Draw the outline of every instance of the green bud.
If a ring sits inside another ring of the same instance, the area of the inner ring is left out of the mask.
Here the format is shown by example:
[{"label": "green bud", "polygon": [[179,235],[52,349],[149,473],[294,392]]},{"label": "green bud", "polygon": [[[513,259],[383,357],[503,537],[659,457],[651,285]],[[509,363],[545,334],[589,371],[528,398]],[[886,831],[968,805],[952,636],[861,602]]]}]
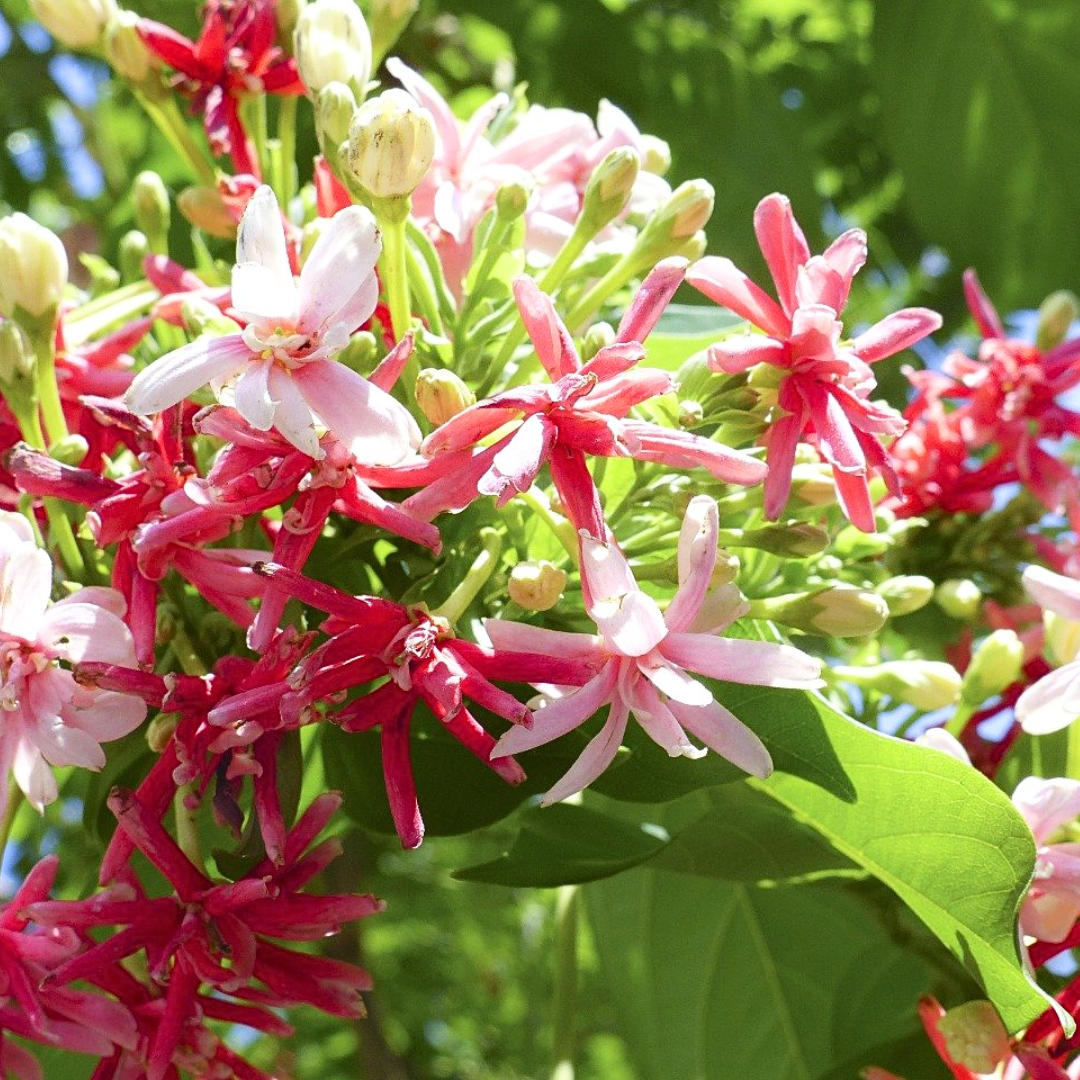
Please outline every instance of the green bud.
[{"label": "green bud", "polygon": [[967,704],[977,707],[1012,684],[1020,677],[1024,656],[1024,646],[1015,632],[1008,629],[997,629],[983,640],[974,652],[963,678],[962,697]]},{"label": "green bud", "polygon": [[144,277],[144,259],[150,254],[151,250],[149,241],[145,234],[138,230],[130,230],[121,237],[118,246],[118,261],[120,272],[120,279],[125,282],[131,282],[139,280]]},{"label": "green bud", "polygon": [[367,331],[362,331],[353,335],[346,347],[337,356],[337,360],[360,374],[370,373],[375,367],[379,357],[379,347],[374,335]]},{"label": "green bud", "polygon": [[9,318],[0,322],[0,386],[8,388],[19,382],[32,378],[36,363],[36,358],[30,342],[20,325]]},{"label": "green bud", "polygon": [[436,427],[446,422],[476,402],[475,395],[458,375],[447,369],[426,368],[421,371],[416,379],[415,392],[417,403],[426,418]]},{"label": "green bud", "polygon": [[898,702],[909,704],[923,711],[931,711],[953,705],[960,696],[961,676],[951,665],[943,662],[920,660],[906,660],[881,663],[865,667],[834,666],[831,671],[837,679],[883,694]]},{"label": "green bud", "polygon": [[139,17],[134,11],[120,10],[109,25],[104,44],[106,57],[117,74],[137,86],[146,82],[154,71],[154,61],[152,55],[137,30]]},{"label": "green bud", "polygon": [[973,1000],[949,1010],[940,1019],[937,1026],[949,1057],[959,1065],[977,1074],[994,1074],[1001,1064],[1012,1056],[1008,1035],[994,1006],[988,1000]]},{"label": "green bud", "polygon": [[234,334],[240,331],[239,325],[233,320],[221,313],[217,307],[200,297],[192,296],[185,299],[181,305],[181,317],[186,329],[194,335],[207,334]]},{"label": "green bud", "polygon": [[58,308],[68,276],[68,260],[62,243],[56,235],[24,214],[16,213],[0,219],[0,285],[0,315],[13,319],[17,312],[24,312],[37,320]]},{"label": "green bud", "polygon": [[982,593],[976,584],[969,579],[949,579],[939,585],[935,591],[934,599],[947,615],[957,620],[971,620],[977,616],[982,600]]},{"label": "green bud", "polygon": [[829,548],[830,540],[828,533],[816,526],[800,522],[786,522],[749,530],[720,530],[723,541],[731,546],[753,548],[792,558],[804,558],[819,554]]},{"label": "green bud", "polygon": [[512,569],[508,583],[508,592],[511,599],[524,609],[532,611],[547,611],[558,602],[567,583],[567,573],[546,560],[534,561],[530,560],[519,563]]},{"label": "green bud", "polygon": [[699,402],[691,400],[680,400],[678,404],[678,422],[680,427],[684,429],[692,429],[700,425],[704,419],[704,408]]},{"label": "green bud", "polygon": [[303,227],[300,244],[300,265],[303,266],[319,238],[329,226],[331,218],[315,217]]},{"label": "green bud", "polygon": [[50,445],[48,449],[50,456],[65,465],[74,466],[79,466],[85,458],[89,448],[88,442],[83,436],[76,434],[71,434]]},{"label": "green bud", "polygon": [[1063,341],[1070,327],[1080,313],[1080,303],[1074,294],[1065,290],[1059,290],[1049,295],[1043,302],[1039,310],[1039,317],[1036,335],[1036,346],[1043,351],[1049,350]]},{"label": "green bud", "polygon": [[640,169],[640,157],[634,149],[624,146],[611,151],[597,166],[590,177],[584,193],[581,214],[582,227],[587,228],[594,235],[617,217],[627,205]]},{"label": "green bud", "polygon": [[1046,610],[1043,615],[1046,650],[1051,661],[1058,667],[1073,661],[1080,652],[1080,622],[1068,619],[1054,612]]},{"label": "green bud", "polygon": [[645,171],[658,176],[664,176],[671,166],[671,153],[669,144],[664,140],[652,135],[642,135],[641,140],[643,155],[640,167]]},{"label": "green bud", "polygon": [[167,749],[180,722],[180,716],[176,713],[159,713],[149,723],[146,728],[145,735],[147,744],[154,753],[161,754]]},{"label": "green bud", "polygon": [[855,527],[850,525],[840,530],[835,539],[836,554],[854,561],[881,556],[891,545],[891,538],[885,533],[865,533]]},{"label": "green bud", "polygon": [[66,47],[76,49],[89,49],[97,46],[109,22],[118,13],[114,0],[30,0],[30,6],[33,16],[59,42]]},{"label": "green bud", "polygon": [[676,254],[698,257],[687,253],[685,248],[703,246],[704,237],[697,241],[697,235],[711,215],[714,203],[714,188],[704,180],[692,180],[680,185],[649,219],[637,237],[633,252],[645,265],[652,265],[661,258]]},{"label": "green bud", "polygon": [[884,598],[889,608],[890,615],[895,616],[907,615],[921,609],[932,599],[934,592],[934,584],[931,579],[918,575],[905,575],[891,578],[877,586],[875,591]]},{"label": "green bud", "polygon": [[355,96],[349,86],[341,82],[329,82],[319,92],[316,99],[316,127],[320,145],[326,153],[331,147],[335,149],[348,139],[351,122],[357,107]]},{"label": "green bud", "polygon": [[861,637],[876,633],[884,625],[889,613],[885,600],[873,592],[842,583],[810,592],[757,599],[751,602],[751,617],[769,619],[808,633],[840,637]]},{"label": "green bud", "polygon": [[495,203],[498,218],[503,222],[511,222],[523,216],[535,186],[530,176],[523,172],[521,179],[503,184],[497,191]]},{"label": "green bud", "polygon": [[419,6],[419,0],[371,0],[369,8],[369,23],[371,32],[374,64],[377,65],[389,52]]},{"label": "green bud", "polygon": [[598,322],[589,328],[582,341],[579,355],[583,363],[587,363],[603,348],[613,343],[616,335],[615,328],[606,322]]},{"label": "green bud", "polygon": [[151,246],[155,252],[162,253],[166,250],[168,233],[170,224],[170,202],[168,193],[161,178],[156,172],[145,170],[136,176],[133,186],[133,202],[136,225],[149,238]]},{"label": "green bud", "polygon": [[186,188],[177,195],[176,205],[182,216],[194,226],[214,236],[224,239],[235,240],[238,229],[237,222],[224,204],[220,192],[214,187],[192,185]]},{"label": "green bud", "polygon": [[350,171],[358,184],[375,199],[392,199],[411,195],[424,177],[434,157],[436,136],[435,122],[431,113],[403,90],[391,89],[363,103],[357,110],[352,120],[345,157]]},{"label": "green bud", "polygon": [[821,463],[807,464],[803,463],[794,465],[792,472],[791,500],[798,506],[811,506],[815,507],[836,505],[837,500],[836,489],[830,466]]}]

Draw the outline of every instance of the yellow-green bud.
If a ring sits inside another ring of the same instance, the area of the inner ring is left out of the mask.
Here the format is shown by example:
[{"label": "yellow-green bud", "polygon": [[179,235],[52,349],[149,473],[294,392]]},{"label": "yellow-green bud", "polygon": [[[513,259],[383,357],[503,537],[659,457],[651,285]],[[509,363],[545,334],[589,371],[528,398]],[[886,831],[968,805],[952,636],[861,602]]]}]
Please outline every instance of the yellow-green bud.
[{"label": "yellow-green bud", "polygon": [[1015,632],[1008,629],[997,629],[983,640],[973,654],[964,676],[962,690],[963,701],[972,706],[978,706],[991,697],[999,693],[1019,678],[1024,660],[1024,646]]},{"label": "yellow-green bud", "polygon": [[797,558],[804,558],[821,553],[829,547],[830,539],[828,533],[819,527],[803,522],[785,522],[747,530],[726,530],[722,533],[726,542],[735,547],[747,547],[768,551],[774,554]]},{"label": "yellow-green bud", "polygon": [[1070,327],[1080,313],[1080,304],[1074,294],[1065,290],[1060,290],[1049,295],[1040,306],[1036,338],[1036,346],[1044,351],[1052,348],[1063,341]]},{"label": "yellow-green bud", "polygon": [[151,250],[149,241],[145,234],[138,230],[130,230],[121,237],[118,246],[118,262],[121,280],[128,282],[137,281],[143,277],[144,260]]},{"label": "yellow-green bud", "polygon": [[156,172],[145,170],[136,176],[132,189],[134,214],[137,227],[146,235],[155,251],[159,253],[164,252],[170,223],[170,202],[168,193],[160,176]]},{"label": "yellow-green bud", "polygon": [[516,564],[509,575],[508,592],[511,599],[524,609],[532,611],[547,611],[557,603],[567,583],[567,573],[546,560],[534,561],[530,560]]},{"label": "yellow-green bud", "polygon": [[387,199],[411,195],[424,177],[434,157],[436,132],[434,117],[404,90],[392,89],[361,104],[352,120],[346,157],[349,168],[358,183],[373,197]]},{"label": "yellow-green bud", "polygon": [[938,1022],[938,1030],[944,1042],[947,1053],[954,1062],[977,1074],[994,1074],[1000,1064],[1012,1056],[1008,1035],[996,1010],[989,1001],[980,999],[967,1002],[946,1012]]},{"label": "yellow-green bud", "polygon": [[691,429],[701,424],[704,419],[704,409],[700,402],[690,400],[680,400],[678,404],[678,421],[680,428]]},{"label": "yellow-green bud", "polygon": [[51,444],[48,449],[50,456],[63,464],[71,466],[77,466],[81,464],[89,450],[89,444],[83,436],[76,434],[69,435]]},{"label": "yellow-green bud", "polygon": [[0,320],[0,386],[10,386],[18,380],[26,380],[33,374],[36,360],[31,344],[21,327],[11,319]]},{"label": "yellow-green bud", "polygon": [[583,338],[580,351],[581,362],[586,363],[593,358],[599,350],[611,344],[615,341],[616,332],[609,322],[597,322],[590,327]]},{"label": "yellow-green bud", "polygon": [[371,0],[369,8],[370,25],[374,56],[378,62],[386,56],[417,9],[420,0]]},{"label": "yellow-green bud", "polygon": [[136,85],[144,83],[154,69],[154,58],[137,30],[139,17],[134,11],[120,10],[107,29],[104,46],[106,57],[113,68],[121,77]]},{"label": "yellow-green bud", "polygon": [[358,97],[362,97],[371,74],[372,56],[372,42],[368,26],[355,0],[315,0],[301,11],[297,20],[294,35],[295,58],[301,79],[312,97],[317,97],[326,86],[334,82],[348,85]]},{"label": "yellow-green bud", "polygon": [[671,153],[669,144],[661,138],[648,134],[641,136],[642,153],[641,168],[645,171],[658,176],[664,176],[671,166]]},{"label": "yellow-green bud", "polygon": [[[797,505],[818,507],[834,505],[837,501],[835,482],[830,467],[821,463],[797,463],[792,470],[791,498]],[[759,369],[769,365],[758,365]]]},{"label": "yellow-green bud", "polygon": [[276,0],[274,7],[274,14],[278,29],[278,40],[283,45],[287,42],[291,42],[304,0]]},{"label": "yellow-green bud", "polygon": [[146,727],[145,736],[149,748],[155,753],[163,753],[168,747],[179,724],[180,715],[176,713],[158,713]]},{"label": "yellow-green bud", "polygon": [[189,186],[179,193],[176,201],[179,211],[187,221],[211,235],[225,239],[235,239],[238,231],[237,222],[223,202],[220,192],[215,187],[201,186]]},{"label": "yellow-green bud", "polygon": [[521,177],[504,184],[497,190],[495,203],[497,215],[502,221],[512,221],[523,216],[528,205],[529,200],[535,188],[535,184],[530,175],[522,171]]},{"label": "yellow-green bud", "polygon": [[374,368],[377,362],[379,350],[377,342],[373,334],[368,331],[362,331],[353,335],[349,342],[337,356],[337,360],[361,374],[369,374]]},{"label": "yellow-green bud", "polygon": [[977,615],[982,601],[982,594],[977,585],[969,579],[950,579],[941,583],[935,591],[934,599],[947,615],[958,620],[971,620]]},{"label": "yellow-green bud", "polygon": [[873,592],[842,583],[812,592],[757,599],[751,602],[751,617],[770,619],[809,633],[840,637],[860,637],[876,633],[884,625],[889,613],[884,599]]},{"label": "yellow-green bud", "polygon": [[321,146],[325,152],[338,148],[348,139],[350,126],[356,109],[356,99],[350,87],[341,82],[329,82],[319,92],[316,99],[316,124]]},{"label": "yellow-green bud", "polygon": [[1043,620],[1045,632],[1045,641],[1048,657],[1057,667],[1074,661],[1080,652],[1080,622],[1068,619],[1051,611],[1044,611]]},{"label": "yellow-green bud", "polygon": [[634,149],[623,146],[610,151],[594,170],[588,181],[583,198],[581,217],[582,226],[594,234],[615,219],[627,205],[640,169],[640,157]]},{"label": "yellow-green bud", "polygon": [[0,314],[7,318],[16,317],[16,311],[24,312],[36,319],[56,310],[61,299],[68,272],[68,260],[62,243],[56,235],[24,214],[15,213],[0,220]]},{"label": "yellow-green bud", "polygon": [[891,578],[877,586],[876,590],[885,600],[889,608],[890,615],[895,616],[907,615],[921,609],[932,599],[934,592],[934,582],[929,578],[918,575],[905,575]]},{"label": "yellow-green bud", "polygon": [[692,180],[680,185],[649,219],[639,234],[633,252],[644,264],[652,265],[657,259],[676,254],[695,259],[704,253],[705,237],[700,231],[711,215],[714,203],[714,188],[705,180]]},{"label": "yellow-green bud", "polygon": [[300,265],[303,266],[319,238],[328,228],[332,219],[328,218],[316,217],[306,224],[302,230],[300,246]]},{"label": "yellow-green bud", "polygon": [[206,333],[219,334],[237,333],[240,329],[236,322],[221,312],[217,307],[201,297],[191,296],[182,301],[180,314],[185,327],[190,333],[197,335]]},{"label": "yellow-green bud", "polygon": [[710,587],[715,589],[734,584],[738,577],[741,569],[741,562],[738,556],[721,547],[717,550],[717,559],[710,580]]},{"label": "yellow-green bud", "polygon": [[836,678],[885,695],[896,701],[909,704],[923,711],[931,711],[951,705],[959,699],[961,688],[961,676],[950,664],[938,661],[912,660],[886,662],[864,667],[833,666],[832,671]]},{"label": "yellow-green bud", "polygon": [[114,0],[30,0],[30,6],[33,16],[60,43],[69,48],[81,49],[92,48],[98,44],[109,22],[118,13]]},{"label": "yellow-green bud", "polygon": [[425,416],[435,427],[445,423],[471,405],[475,404],[476,396],[463,381],[453,372],[447,369],[426,368],[418,374],[415,390],[417,403]]}]

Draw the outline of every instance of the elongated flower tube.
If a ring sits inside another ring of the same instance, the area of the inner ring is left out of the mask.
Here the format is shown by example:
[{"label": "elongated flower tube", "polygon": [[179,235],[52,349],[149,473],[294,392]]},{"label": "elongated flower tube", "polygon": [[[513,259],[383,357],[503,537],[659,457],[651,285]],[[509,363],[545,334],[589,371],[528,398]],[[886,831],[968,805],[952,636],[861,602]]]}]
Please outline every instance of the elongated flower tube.
[{"label": "elongated flower tube", "polygon": [[251,197],[240,224],[232,283],[233,308],[248,322],[242,332],[197,340],[159,359],[137,375],[125,397],[132,412],[147,414],[162,411],[209,382],[219,394],[228,385],[236,409],[255,428],[265,431],[273,427],[292,444],[316,460],[324,457],[315,424],[331,430],[359,460],[373,464],[395,464],[419,443],[420,433],[407,410],[375,385],[332,358],[345,347],[351,335],[374,311],[378,289],[374,269],[380,250],[379,236],[370,211],[352,206],[337,213],[315,243],[297,282],[292,275],[277,199],[265,185]]},{"label": "elongated flower tube", "polygon": [[565,799],[593,782],[615,758],[631,712],[649,736],[671,756],[700,757],[707,752],[690,741],[687,732],[746,772],[763,778],[773,770],[770,755],[757,734],[715,700],[711,691],[690,673],[752,685],[808,689],[821,686],[819,661],[788,645],[720,637],[720,633],[747,611],[733,585],[709,594],[710,579],[716,562],[719,525],[717,504],[709,496],[696,496],[688,506],[678,546],[679,589],[665,611],[639,587],[618,545],[581,533],[581,569],[586,606],[599,631],[597,635],[569,633],[492,619],[484,624],[495,647],[554,657],[571,657],[597,665],[598,673],[578,690],[563,693],[535,713],[532,727],[515,727],[502,736],[492,756],[515,754],[547,743],[576,728],[606,704],[609,708],[606,722],[568,772],[542,798],[545,805]]}]

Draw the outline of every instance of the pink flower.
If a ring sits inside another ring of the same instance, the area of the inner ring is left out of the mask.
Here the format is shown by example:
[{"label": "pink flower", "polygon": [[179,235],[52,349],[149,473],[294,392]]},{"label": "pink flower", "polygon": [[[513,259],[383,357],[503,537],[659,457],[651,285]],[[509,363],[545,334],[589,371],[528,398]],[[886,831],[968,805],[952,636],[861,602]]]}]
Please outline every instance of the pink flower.
[{"label": "pink flower", "polygon": [[610,764],[620,745],[631,712],[649,736],[672,756],[700,757],[706,752],[689,741],[687,730],[717,753],[753,775],[765,777],[773,770],[770,755],[757,735],[713,698],[712,692],[687,672],[753,685],[809,689],[821,685],[819,661],[788,645],[719,637],[747,609],[733,586],[708,593],[717,554],[718,512],[714,499],[697,495],[688,506],[678,546],[679,589],[665,611],[639,587],[619,546],[581,533],[581,571],[586,606],[600,633],[595,635],[562,632],[491,619],[484,624],[496,648],[585,661],[597,667],[598,673],[580,689],[564,692],[534,714],[533,727],[514,727],[499,740],[494,755],[517,753],[548,743],[582,724],[605,704],[610,705],[607,721],[569,771],[542,798],[545,805],[564,799],[587,786]]},{"label": "pink flower", "polygon": [[691,267],[686,279],[710,298],[748,320],[767,336],[748,335],[725,340],[710,349],[709,365],[715,370],[734,373],[764,362],[787,372],[778,387],[777,416],[765,436],[769,473],[765,486],[766,516],[777,519],[787,502],[797,442],[809,436],[832,467],[841,504],[851,523],[870,533],[875,527],[867,477],[878,472],[898,496],[898,480],[879,439],[900,434],[906,425],[900,415],[888,406],[869,401],[876,384],[869,365],[913,345],[942,324],[939,315],[924,308],[910,308],[892,314],[845,345],[840,343],[843,326],[839,319],[854,276],[866,260],[866,236],[860,229],[846,231],[820,256],[812,256],[785,196],[773,194],[760,201],[755,213],[755,232],[777,291],[778,301],[770,297],[725,258],[706,257]]},{"label": "pink flower", "polygon": [[50,606],[53,567],[48,555],[34,544],[30,526],[20,515],[0,511],[0,771],[0,807],[7,806],[7,777],[9,772],[37,810],[57,799],[57,785],[49,766],[75,765],[98,770],[106,763],[100,744],[126,735],[143,721],[147,708],[141,700],[119,693],[85,688],[77,684],[67,665],[85,660],[134,665],[134,641],[122,620],[124,601],[113,589],[85,588]]},{"label": "pink flower", "polygon": [[247,323],[241,332],[193,342],[157,360],[136,376],[126,396],[131,411],[145,415],[170,407],[209,382],[220,397],[227,386],[236,409],[254,427],[265,432],[273,426],[292,444],[316,460],[323,456],[315,426],[317,422],[332,431],[358,459],[375,464],[394,464],[419,443],[419,431],[407,410],[386,393],[332,357],[346,346],[353,331],[371,316],[379,287],[374,269],[381,247],[373,216],[363,207],[348,207],[335,215],[318,239],[296,282],[291,271],[279,207],[271,188],[263,186],[253,195],[241,220],[232,283],[232,306]]},{"label": "pink flower", "polygon": [[[1025,690],[1015,704],[1016,717],[1024,731],[1031,735],[1048,734],[1062,729],[1080,718],[1080,659],[1074,659],[1047,674]],[[1080,582],[1052,572],[1040,566],[1032,565],[1023,572],[1023,583],[1028,592],[1043,608],[1071,621],[1080,621]]]}]

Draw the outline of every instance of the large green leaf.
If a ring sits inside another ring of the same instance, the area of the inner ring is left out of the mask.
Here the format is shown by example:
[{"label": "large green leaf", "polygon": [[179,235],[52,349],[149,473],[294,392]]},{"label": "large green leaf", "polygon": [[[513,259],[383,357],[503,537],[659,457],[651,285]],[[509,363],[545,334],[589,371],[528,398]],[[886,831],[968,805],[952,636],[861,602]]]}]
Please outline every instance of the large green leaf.
[{"label": "large green leaf", "polygon": [[583,889],[600,963],[642,1080],[815,1080],[842,1061],[895,1067],[900,1062],[881,1044],[911,1036],[918,1028],[915,1004],[934,976],[929,962],[894,942],[852,891],[823,885],[770,889],[684,877],[642,868]]},{"label": "large green leaf", "polygon": [[999,1010],[1009,1030],[1019,1030],[1047,1006],[1048,999],[1025,974],[1020,964],[1015,933],[1016,913],[1034,867],[1035,850],[1031,833],[1006,796],[977,771],[945,754],[879,734],[823,706],[820,715],[831,742],[855,788],[857,798],[850,803],[797,776],[780,774],[756,785],[825,837],[837,850],[890,887],[973,974]]},{"label": "large green leaf", "polygon": [[904,198],[920,224],[924,239],[943,245],[959,267],[974,265],[1002,309],[1032,305],[1053,288],[1075,287],[1080,256],[1080,232],[1070,226],[1080,215],[1080,192],[1076,180],[1076,162],[1080,160],[1080,129],[1075,122],[1075,103],[1080,95],[1080,23],[1072,6],[1053,0],[1026,0],[1021,5],[993,0],[960,0],[935,6],[932,18],[919,0],[880,0],[875,6],[872,74],[880,91],[883,117],[882,134],[904,176]]}]

